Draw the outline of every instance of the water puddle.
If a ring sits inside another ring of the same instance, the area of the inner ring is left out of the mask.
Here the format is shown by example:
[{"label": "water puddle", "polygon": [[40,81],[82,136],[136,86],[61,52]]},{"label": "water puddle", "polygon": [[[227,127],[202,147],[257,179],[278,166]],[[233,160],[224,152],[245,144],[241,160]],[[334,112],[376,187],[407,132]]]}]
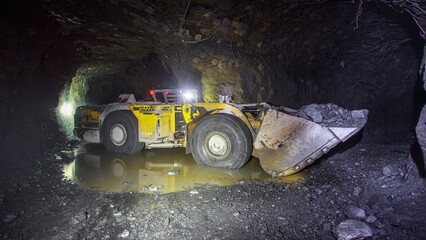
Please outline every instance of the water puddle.
[{"label": "water puddle", "polygon": [[296,182],[303,181],[304,174],[303,171],[287,177],[277,178],[273,178],[269,175],[265,173],[261,167],[257,158],[251,158],[246,166],[237,170],[233,170],[203,166],[197,165],[193,159],[191,154],[185,154],[185,149],[181,148],[169,149],[160,149],[144,150],[140,153],[132,155],[124,154],[117,154],[108,152],[99,144],[86,144],[76,149],[76,156],[75,161],[64,167],[64,176],[76,182],[78,186],[82,188],[115,192],[142,192],[149,193],[158,192],[165,193],[181,191],[189,189],[199,184],[231,185],[240,183],[247,180],[274,181],[275,182]]}]

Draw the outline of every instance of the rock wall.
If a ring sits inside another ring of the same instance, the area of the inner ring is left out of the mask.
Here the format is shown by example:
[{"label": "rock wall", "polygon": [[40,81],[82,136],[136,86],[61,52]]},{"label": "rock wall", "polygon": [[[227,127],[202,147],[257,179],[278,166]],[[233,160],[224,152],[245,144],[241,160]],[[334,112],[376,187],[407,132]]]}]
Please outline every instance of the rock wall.
[{"label": "rock wall", "polygon": [[25,2],[18,2],[6,1],[2,7],[3,12],[0,18],[0,29],[2,33],[0,41],[1,56],[0,61],[0,130],[1,134],[0,141],[0,162],[2,171],[6,171],[10,168],[35,164],[37,159],[42,157],[46,148],[53,147],[48,144],[50,138],[57,134],[58,128],[56,122],[51,119],[52,111],[56,106],[59,90],[64,82],[64,78],[71,76],[75,70],[76,63],[72,61],[72,53],[67,46],[69,40],[63,37],[58,23],[47,15],[46,11],[38,4],[31,1]]},{"label": "rock wall", "polygon": [[[426,105],[424,105],[420,114],[418,122],[416,126],[416,135],[422,152],[423,158],[423,169],[425,169],[426,165]],[[420,67],[420,74],[422,77],[424,90],[426,90],[426,45],[425,43],[424,52],[422,63]]]}]

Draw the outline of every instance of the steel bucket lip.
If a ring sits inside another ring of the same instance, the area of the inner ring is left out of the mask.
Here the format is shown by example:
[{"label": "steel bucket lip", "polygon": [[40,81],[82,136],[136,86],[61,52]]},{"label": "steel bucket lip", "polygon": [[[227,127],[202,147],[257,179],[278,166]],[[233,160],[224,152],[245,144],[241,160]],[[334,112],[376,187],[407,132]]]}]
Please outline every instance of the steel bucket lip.
[{"label": "steel bucket lip", "polygon": [[260,127],[259,131],[253,144],[254,148],[253,155],[259,158],[262,168],[269,174],[273,176],[286,176],[297,172],[303,169],[325,154],[331,149],[336,146],[341,142],[345,141],[360,131],[366,123],[366,118],[354,127],[326,127],[314,122],[279,111],[273,109],[269,109],[266,114]]}]

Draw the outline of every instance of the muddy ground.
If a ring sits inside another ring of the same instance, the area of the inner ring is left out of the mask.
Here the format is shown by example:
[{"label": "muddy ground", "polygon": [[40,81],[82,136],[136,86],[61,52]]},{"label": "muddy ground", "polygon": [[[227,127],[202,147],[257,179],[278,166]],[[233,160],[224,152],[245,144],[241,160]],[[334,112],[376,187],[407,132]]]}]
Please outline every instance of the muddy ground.
[{"label": "muddy ground", "polygon": [[[270,182],[266,180],[253,180],[258,174],[236,180],[237,184],[201,184],[191,188],[180,187],[179,192],[159,193],[161,187],[142,182],[144,174],[138,174],[136,178],[119,180],[120,190],[112,187],[112,183],[102,186],[109,179],[104,175],[110,173],[85,171],[85,177],[75,176],[76,166],[74,170],[74,179],[68,180],[63,176],[78,154],[73,150],[83,143],[70,142],[66,144],[59,144],[47,154],[45,159],[37,159],[37,168],[10,172],[1,176],[0,201],[0,239],[7,239],[290,239],[335,239],[333,232],[338,224],[348,219],[355,219],[365,223],[372,231],[372,239],[426,239],[426,220],[425,215],[426,203],[425,180],[421,178],[410,155],[411,145],[358,144],[350,147],[335,150],[301,173],[300,178],[282,182]],[[158,157],[162,150],[149,154],[150,150],[145,150],[141,153]],[[224,170],[226,174],[239,179],[240,175]],[[84,179],[96,175],[97,181]],[[202,183],[204,174],[200,174],[197,178]],[[190,172],[197,172],[196,168],[188,168]],[[256,165],[257,158],[248,163]],[[182,166],[179,175],[185,174]],[[120,168],[113,173],[124,172]]]}]

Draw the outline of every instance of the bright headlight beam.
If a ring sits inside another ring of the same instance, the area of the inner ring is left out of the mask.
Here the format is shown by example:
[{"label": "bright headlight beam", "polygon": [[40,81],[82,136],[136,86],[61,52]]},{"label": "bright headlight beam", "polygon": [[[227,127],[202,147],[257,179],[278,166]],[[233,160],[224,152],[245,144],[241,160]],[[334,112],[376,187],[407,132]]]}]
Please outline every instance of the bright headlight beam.
[{"label": "bright headlight beam", "polygon": [[194,94],[190,92],[184,92],[184,94],[183,95],[186,100],[192,100],[194,98]]},{"label": "bright headlight beam", "polygon": [[73,111],[73,109],[72,104],[68,102],[64,102],[61,106],[60,109],[60,113],[65,116],[71,116]]}]

